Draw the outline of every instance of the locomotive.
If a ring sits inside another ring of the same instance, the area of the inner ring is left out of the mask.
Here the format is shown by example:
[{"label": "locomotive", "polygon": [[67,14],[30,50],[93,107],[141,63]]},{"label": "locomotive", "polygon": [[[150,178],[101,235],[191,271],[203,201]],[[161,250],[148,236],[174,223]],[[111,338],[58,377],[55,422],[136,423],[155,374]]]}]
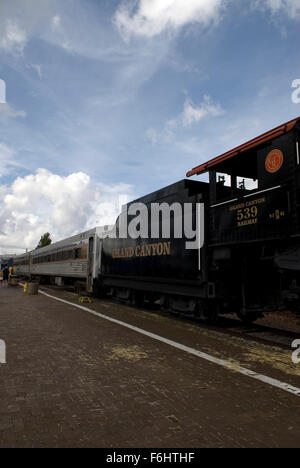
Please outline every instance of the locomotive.
[{"label": "locomotive", "polygon": [[[86,268],[82,276],[86,280],[88,289],[97,294],[110,294],[119,300],[133,303],[138,306],[159,301],[163,308],[174,313],[197,317],[205,321],[215,321],[221,314],[236,314],[245,322],[252,322],[267,312],[278,310],[291,310],[300,316],[300,155],[299,151],[300,129],[299,117],[258,137],[189,171],[185,179],[132,202],[124,208],[113,229],[96,231],[98,250],[94,251],[95,238],[87,236]],[[195,238],[193,243],[186,231],[186,209]],[[191,176],[209,173],[209,182],[190,180]],[[166,216],[171,220],[169,227],[165,229],[164,221]],[[139,210],[144,212],[143,220],[135,216]],[[136,228],[133,236],[129,234],[133,224]],[[35,276],[34,269],[29,269],[28,275]],[[57,269],[55,276],[66,276]],[[32,264],[33,254],[29,254],[29,264]],[[42,274],[49,274],[49,266]]]}]

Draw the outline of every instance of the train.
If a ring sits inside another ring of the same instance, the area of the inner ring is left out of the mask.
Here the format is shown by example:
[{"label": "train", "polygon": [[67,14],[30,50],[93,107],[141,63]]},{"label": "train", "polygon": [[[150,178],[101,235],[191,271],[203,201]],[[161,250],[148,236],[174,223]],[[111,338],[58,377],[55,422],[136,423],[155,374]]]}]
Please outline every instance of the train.
[{"label": "train", "polygon": [[11,267],[13,266],[13,256],[9,255],[0,255],[0,271],[1,271],[6,267],[10,268]]},{"label": "train", "polygon": [[35,250],[19,255],[14,258],[13,264],[14,274],[20,277],[41,282],[59,286],[76,285],[81,289],[83,284],[87,292],[93,292],[93,284],[99,273],[101,260],[101,240],[104,236],[106,232],[110,230],[111,226],[105,226],[101,227],[96,227],[63,240]]},{"label": "train", "polygon": [[[97,228],[61,242],[18,256],[14,261],[16,274],[32,278],[52,278],[57,283],[80,280],[85,282],[86,290],[100,296],[109,295],[119,300],[141,307],[148,303],[159,303],[164,310],[214,323],[220,315],[235,314],[246,323],[250,323],[269,312],[288,309],[300,317],[300,116],[190,170],[184,179],[131,202],[124,207],[114,226]],[[190,177],[207,174],[206,181],[195,180]]]}]

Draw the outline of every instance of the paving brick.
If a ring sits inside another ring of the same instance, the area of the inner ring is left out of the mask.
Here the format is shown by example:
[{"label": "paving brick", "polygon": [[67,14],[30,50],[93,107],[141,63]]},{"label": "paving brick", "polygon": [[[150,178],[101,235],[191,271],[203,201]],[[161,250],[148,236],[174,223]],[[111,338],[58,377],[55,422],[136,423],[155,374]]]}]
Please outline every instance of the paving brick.
[{"label": "paving brick", "polygon": [[[197,358],[74,308],[41,296],[27,296],[19,289],[1,288],[0,293],[0,338],[7,342],[8,364],[0,366],[0,447],[249,447],[297,447],[300,443],[300,399],[294,396]],[[149,317],[121,305],[99,302],[93,304],[99,311],[135,324],[172,339],[212,352],[212,337],[197,333],[188,326],[179,327],[171,318],[160,322],[155,316]],[[233,358],[241,357],[241,349],[227,336],[227,347],[220,350]],[[273,372],[271,366],[258,363],[265,372]],[[278,377],[284,370],[274,370],[273,377]]]}]

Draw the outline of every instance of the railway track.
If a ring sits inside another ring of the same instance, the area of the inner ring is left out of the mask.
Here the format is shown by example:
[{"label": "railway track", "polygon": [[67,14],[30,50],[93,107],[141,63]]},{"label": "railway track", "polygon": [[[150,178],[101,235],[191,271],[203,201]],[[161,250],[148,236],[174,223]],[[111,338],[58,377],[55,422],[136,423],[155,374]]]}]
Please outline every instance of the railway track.
[{"label": "railway track", "polygon": [[[294,340],[300,339],[300,332],[292,331],[265,325],[257,324],[246,325],[237,319],[224,316],[220,316],[216,325],[204,323],[194,318],[189,317],[177,316],[171,315],[175,319],[185,321],[187,320],[197,324],[204,328],[233,336],[241,337],[271,345],[276,345],[281,347],[290,349]],[[154,311],[152,307],[152,312],[157,313],[161,313],[161,311]]]},{"label": "railway track", "polygon": [[291,348],[293,341],[300,338],[300,333],[287,330],[280,328],[258,324],[254,324],[247,326],[235,319],[221,317],[221,321],[223,321],[225,326],[221,327],[222,331],[233,334],[240,335],[264,342],[279,345],[285,348]]},{"label": "railway track", "polygon": [[[300,333],[295,331],[286,330],[284,329],[255,323],[251,325],[245,325],[240,320],[233,318],[224,316],[220,316],[217,324],[215,325],[204,323],[194,318],[181,315],[175,315],[161,310],[159,304],[146,304],[146,306],[141,309],[145,312],[156,315],[161,315],[180,322],[189,322],[200,326],[206,329],[215,331],[232,336],[242,337],[246,339],[258,341],[266,344],[279,346],[279,347],[291,349],[291,346],[294,340],[300,339]],[[43,286],[42,289],[54,292],[74,292],[72,288],[63,288],[56,286]],[[124,306],[136,310],[140,310],[135,307],[125,303],[120,302],[120,306]],[[104,299],[109,303],[116,304],[116,301],[110,298]]]}]

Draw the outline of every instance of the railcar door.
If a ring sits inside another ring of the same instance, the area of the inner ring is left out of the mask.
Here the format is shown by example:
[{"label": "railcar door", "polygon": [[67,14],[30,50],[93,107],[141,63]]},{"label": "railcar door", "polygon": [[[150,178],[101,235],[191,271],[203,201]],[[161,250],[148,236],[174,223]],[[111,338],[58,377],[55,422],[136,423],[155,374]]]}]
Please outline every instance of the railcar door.
[{"label": "railcar door", "polygon": [[93,276],[94,256],[94,237],[90,237],[89,239],[88,252],[88,269],[87,274],[88,272],[87,281],[87,291],[90,292],[92,291],[93,287]]}]

